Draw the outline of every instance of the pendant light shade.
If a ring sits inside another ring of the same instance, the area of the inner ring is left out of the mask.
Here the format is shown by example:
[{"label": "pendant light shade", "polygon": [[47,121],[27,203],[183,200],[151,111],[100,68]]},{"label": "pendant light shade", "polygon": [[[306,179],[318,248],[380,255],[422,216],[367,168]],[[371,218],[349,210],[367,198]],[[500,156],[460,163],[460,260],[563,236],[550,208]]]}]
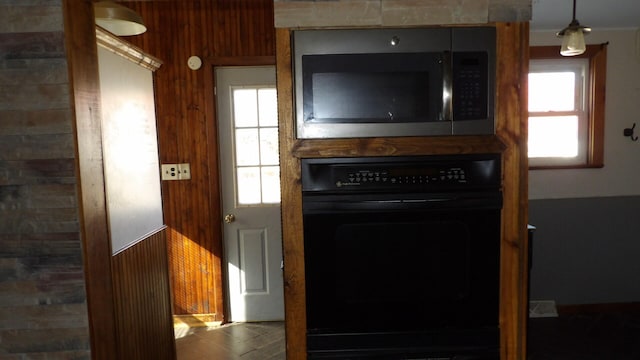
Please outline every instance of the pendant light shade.
[{"label": "pendant light shade", "polygon": [[574,56],[579,55],[585,52],[586,46],[584,36],[591,32],[591,28],[582,26],[576,19],[576,0],[573,0],[573,17],[571,22],[568,26],[557,33],[557,36],[562,38],[562,45],[560,53],[564,56]]},{"label": "pendant light shade", "polygon": [[102,1],[94,3],[94,11],[96,24],[117,36],[129,36],[141,34],[146,31],[146,26],[144,25],[142,17],[134,11],[122,5],[109,1]]}]

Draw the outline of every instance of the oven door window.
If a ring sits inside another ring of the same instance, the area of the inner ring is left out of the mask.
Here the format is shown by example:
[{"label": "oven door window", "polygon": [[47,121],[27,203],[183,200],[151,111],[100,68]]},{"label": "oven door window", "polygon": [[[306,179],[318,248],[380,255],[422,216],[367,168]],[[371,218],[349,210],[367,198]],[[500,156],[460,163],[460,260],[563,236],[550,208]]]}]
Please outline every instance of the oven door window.
[{"label": "oven door window", "polygon": [[441,120],[443,87],[443,67],[440,53],[394,53],[390,54],[352,54],[308,55],[302,56],[303,86],[303,117],[305,122],[312,123],[404,123],[437,121]]},{"label": "oven door window", "polygon": [[375,331],[417,330],[445,328],[467,328],[496,327],[498,319],[500,210],[479,209],[450,211],[392,211],[371,213],[365,212],[340,212],[306,215],[304,219],[307,305],[307,326],[310,332]]}]

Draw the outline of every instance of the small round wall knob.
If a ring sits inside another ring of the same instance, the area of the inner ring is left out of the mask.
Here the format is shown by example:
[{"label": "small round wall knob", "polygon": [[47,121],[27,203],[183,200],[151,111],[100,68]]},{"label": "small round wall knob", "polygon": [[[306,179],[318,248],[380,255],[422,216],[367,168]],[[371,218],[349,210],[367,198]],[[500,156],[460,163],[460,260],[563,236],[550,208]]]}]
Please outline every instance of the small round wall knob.
[{"label": "small round wall knob", "polygon": [[228,214],[224,216],[224,222],[228,224],[234,222],[235,220],[235,215],[232,214]]}]

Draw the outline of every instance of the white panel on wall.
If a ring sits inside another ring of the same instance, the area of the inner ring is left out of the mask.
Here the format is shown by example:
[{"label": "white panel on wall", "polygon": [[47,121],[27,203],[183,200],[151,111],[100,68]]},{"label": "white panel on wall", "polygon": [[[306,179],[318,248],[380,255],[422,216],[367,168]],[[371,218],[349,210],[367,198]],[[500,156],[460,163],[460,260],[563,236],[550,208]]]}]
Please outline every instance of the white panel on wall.
[{"label": "white panel on wall", "polygon": [[152,72],[102,47],[98,47],[102,112],[103,151],[108,215],[109,219],[112,253],[116,254],[163,227],[163,221],[154,98]]}]

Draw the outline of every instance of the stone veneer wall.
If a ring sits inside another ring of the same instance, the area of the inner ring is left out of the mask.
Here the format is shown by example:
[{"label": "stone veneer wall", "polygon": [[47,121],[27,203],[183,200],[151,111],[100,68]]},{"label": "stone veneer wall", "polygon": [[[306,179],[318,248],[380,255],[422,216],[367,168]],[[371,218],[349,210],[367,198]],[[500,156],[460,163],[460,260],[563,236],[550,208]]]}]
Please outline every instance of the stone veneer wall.
[{"label": "stone veneer wall", "polygon": [[460,24],[482,24],[492,22],[509,22],[530,21],[532,13],[531,6],[531,0],[274,0],[275,24],[276,28],[321,27],[339,27],[344,26],[363,27],[437,25]]},{"label": "stone veneer wall", "polygon": [[2,0],[0,7],[0,359],[91,359],[85,284],[79,224],[77,185],[75,173],[75,150],[68,70],[65,51],[62,0]]}]

